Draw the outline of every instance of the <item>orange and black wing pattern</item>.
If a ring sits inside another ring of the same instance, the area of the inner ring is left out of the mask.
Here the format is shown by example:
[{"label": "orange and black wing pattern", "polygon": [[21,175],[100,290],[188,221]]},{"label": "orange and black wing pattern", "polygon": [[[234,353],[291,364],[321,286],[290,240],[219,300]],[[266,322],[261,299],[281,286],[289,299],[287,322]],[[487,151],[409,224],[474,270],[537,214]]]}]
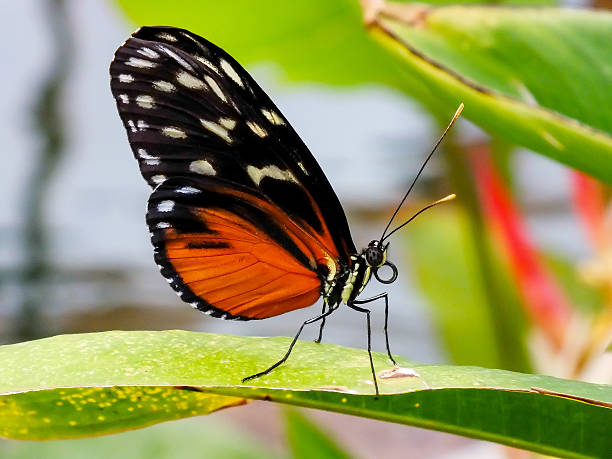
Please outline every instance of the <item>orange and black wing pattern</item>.
[{"label": "orange and black wing pattern", "polygon": [[355,250],[344,212],[336,195],[317,162],[283,115],[249,74],[230,56],[212,43],[186,30],[168,27],[142,27],[117,50],[110,67],[111,88],[132,149],[144,178],[154,189],[149,201],[147,218],[155,250],[155,258],[163,274],[184,301],[214,316],[232,319],[261,319],[311,305],[319,298],[324,280],[343,266],[348,266]]},{"label": "orange and black wing pattern", "polygon": [[156,261],[160,265],[162,273],[183,300],[213,316],[229,319],[262,319],[312,305],[321,295],[321,283],[319,267],[335,261],[336,256],[330,253],[300,225],[293,221],[279,208],[259,194],[245,188],[206,179],[169,179],[155,190],[149,201],[147,220],[152,233]]}]

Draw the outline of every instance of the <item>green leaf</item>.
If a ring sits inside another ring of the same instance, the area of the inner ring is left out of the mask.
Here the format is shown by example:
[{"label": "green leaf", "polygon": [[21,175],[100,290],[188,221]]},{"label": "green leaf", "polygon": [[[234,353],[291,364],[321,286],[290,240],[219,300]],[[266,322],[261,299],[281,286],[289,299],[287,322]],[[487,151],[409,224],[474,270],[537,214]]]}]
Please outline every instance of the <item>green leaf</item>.
[{"label": "green leaf", "polygon": [[286,410],[287,430],[287,434],[292,454],[292,458],[297,459],[309,459],[313,458],[322,459],[347,459],[351,456],[340,448],[333,439],[316,426],[305,416],[301,414],[295,409]]},{"label": "green leaf", "polygon": [[179,331],[149,332],[114,332],[61,336],[0,347],[0,435],[11,438],[33,440],[82,437],[131,429],[166,420],[208,413],[220,408],[240,404],[246,399],[261,399],[419,426],[507,444],[548,454],[572,457],[602,457],[612,449],[609,427],[612,423],[612,387],[483,368],[417,364],[398,357],[401,368],[414,368],[421,377],[410,377],[401,372],[385,379],[383,372],[391,368],[383,354],[374,355],[382,396],[374,397],[366,351],[310,342],[299,342],[288,362],[267,376],[242,385],[241,378],[266,368],[284,353],[290,341],[286,338],[250,338]]},{"label": "green leaf", "polygon": [[[411,93],[429,106],[437,98],[436,109],[443,107],[450,114],[460,102],[466,103],[463,115],[494,135],[544,154],[561,162],[612,183],[612,94],[609,90],[612,72],[612,47],[608,44],[612,31],[612,13],[546,8],[540,9],[464,6],[433,7],[425,10],[422,5],[405,5],[403,20],[381,14],[370,28],[372,34],[399,54]],[[420,79],[424,83],[413,86],[414,81]]]},{"label": "green leaf", "polygon": [[196,0],[186,0],[170,3],[164,0],[150,0],[144,8],[140,0],[117,0],[119,4],[133,22],[139,25],[170,25],[188,29],[206,38],[223,48],[245,66],[257,63],[274,63],[278,65],[287,79],[298,81],[314,81],[347,86],[368,83],[379,83],[396,87],[404,87],[403,77],[387,70],[395,65],[395,59],[379,47],[369,36],[363,25],[359,2],[354,0],[299,0],[288,2],[269,0],[258,1],[256,8],[251,0],[234,0],[230,2],[203,2]]},{"label": "green leaf", "polygon": [[[116,0],[118,4],[135,25],[169,25],[189,29],[222,47],[245,66],[262,63],[274,63],[282,72],[282,76],[288,80],[304,82],[320,82],[334,85],[349,86],[369,84],[382,84],[403,90],[416,89],[423,83],[417,79],[408,82],[404,73],[398,72],[396,59],[383,50],[368,34],[363,24],[362,11],[358,0],[297,0],[289,2],[279,2],[275,0],[260,0],[254,9],[252,0],[234,0],[230,2],[203,2],[196,0],[183,0],[170,3],[164,0],[149,0],[144,8],[140,0]],[[554,0],[522,0],[514,3],[526,3],[549,4]],[[451,0],[441,0],[433,3],[447,3]],[[437,99],[433,98],[430,103],[434,104]],[[469,3],[475,0],[465,0]]]}]

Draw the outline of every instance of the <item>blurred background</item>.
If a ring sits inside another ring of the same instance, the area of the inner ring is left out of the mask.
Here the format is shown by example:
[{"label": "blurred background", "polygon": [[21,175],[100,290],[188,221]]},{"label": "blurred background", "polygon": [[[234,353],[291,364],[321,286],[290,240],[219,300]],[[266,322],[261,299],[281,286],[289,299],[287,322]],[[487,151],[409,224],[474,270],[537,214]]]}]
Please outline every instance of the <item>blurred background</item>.
[{"label": "blurred background", "polygon": [[[5,344],[59,334],[120,329],[180,329],[255,336],[293,335],[298,325],[315,313],[315,307],[263,321],[234,323],[211,319],[183,304],[162,279],[154,263],[144,216],[149,188],[141,178],[110,93],[108,67],[114,51],[138,25],[161,25],[148,11],[160,12],[165,2],[116,2],[108,0],[24,0],[0,5],[5,29],[2,49],[5,71],[0,73],[0,135],[2,139],[0,197],[0,341]],[[450,192],[459,194],[456,202],[430,211],[392,239],[390,257],[400,270],[400,280],[389,287],[391,315],[390,335],[392,351],[419,362],[469,364],[611,383],[611,364],[601,353],[610,330],[604,266],[609,225],[606,215],[607,189],[598,182],[549,159],[491,138],[464,119],[426,170],[401,217]],[[243,61],[313,152],[342,201],[358,248],[377,236],[456,107],[435,111],[392,82],[344,78],[340,70],[335,82],[268,56],[265,41],[254,38],[251,50],[218,32],[232,26],[229,20],[207,30],[195,30]],[[289,451],[284,427],[287,416],[279,406],[258,402],[198,419],[173,422],[140,431],[89,440],[34,443],[0,442],[2,457],[108,457],[109,453],[132,451],[127,457],[281,457]],[[354,457],[507,457],[508,449],[441,433],[310,410],[306,415]],[[324,341],[364,348],[366,344],[365,323],[360,315],[341,308],[329,321]],[[245,3],[170,2],[167,25],[186,27],[174,10],[198,8],[190,14],[231,17],[242,25]],[[382,305],[374,314],[374,348],[383,352]],[[302,29],[303,42],[327,40],[325,29]],[[379,294],[383,286],[372,281],[364,295]],[[194,445],[188,451],[175,448],[185,443]]]}]

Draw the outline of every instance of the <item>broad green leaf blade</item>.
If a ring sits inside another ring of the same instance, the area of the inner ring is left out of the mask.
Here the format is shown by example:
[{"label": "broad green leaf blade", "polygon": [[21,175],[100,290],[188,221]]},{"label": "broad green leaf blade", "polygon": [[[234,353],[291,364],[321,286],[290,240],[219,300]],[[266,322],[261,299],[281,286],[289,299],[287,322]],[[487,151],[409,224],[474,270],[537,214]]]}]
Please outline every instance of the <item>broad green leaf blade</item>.
[{"label": "broad green leaf blade", "polygon": [[75,438],[114,433],[146,426],[161,422],[210,413],[222,408],[244,404],[244,398],[218,395],[162,384],[158,385],[124,385],[116,386],[109,382],[106,384],[82,385],[82,387],[72,387],[62,384],[63,389],[52,390],[30,391],[14,394],[9,397],[0,397],[0,408],[2,415],[0,422],[0,436],[8,438],[27,440],[41,440]]},{"label": "broad green leaf blade", "polygon": [[350,456],[337,445],[335,441],[315,425],[305,416],[296,410],[291,409],[286,411],[287,436],[293,459],[309,459],[313,458],[322,459],[348,459]]},{"label": "broad green leaf blade", "polygon": [[[135,428],[164,420],[194,415],[239,403],[244,399],[263,399],[408,424],[499,442],[548,454],[572,457],[602,457],[612,449],[609,427],[612,423],[612,387],[475,367],[418,365],[398,357],[401,368],[414,368],[421,377],[412,377],[400,372],[389,378],[389,363],[383,354],[374,354],[382,396],[373,397],[367,355],[364,350],[299,341],[289,362],[269,375],[246,384],[241,383],[242,378],[266,367],[282,355],[291,341],[287,338],[250,338],[179,331],[151,332],[114,332],[60,336],[0,347],[0,435],[25,439],[72,438]],[[213,395],[229,397],[215,401]]]},{"label": "broad green leaf blade", "polygon": [[437,109],[444,105],[449,115],[460,102],[466,103],[463,115],[494,135],[544,154],[561,162],[612,183],[612,94],[609,90],[612,80],[612,46],[608,43],[612,30],[612,13],[544,8],[539,9],[465,6],[453,6],[425,9],[421,6],[405,5],[402,18],[381,13],[369,26],[373,35],[398,53],[409,85],[419,78],[424,83],[410,88],[411,94],[430,105],[432,99],[438,98]]}]

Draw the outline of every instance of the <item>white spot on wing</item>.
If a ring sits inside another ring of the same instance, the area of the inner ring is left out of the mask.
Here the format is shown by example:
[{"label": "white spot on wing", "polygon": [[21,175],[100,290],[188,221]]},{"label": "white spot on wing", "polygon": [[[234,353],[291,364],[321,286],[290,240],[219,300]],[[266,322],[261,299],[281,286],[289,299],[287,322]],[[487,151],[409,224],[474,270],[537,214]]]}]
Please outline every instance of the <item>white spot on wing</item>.
[{"label": "white spot on wing", "polygon": [[119,81],[122,83],[132,83],[134,80],[133,76],[129,74],[120,74],[119,77]]},{"label": "white spot on wing", "polygon": [[159,54],[153,50],[149,48],[144,47],[142,48],[137,50],[138,53],[152,59],[156,59],[159,58]]},{"label": "white spot on wing", "polygon": [[208,161],[204,160],[195,160],[190,163],[189,170],[195,173],[212,176],[216,175],[216,171],[213,167]]},{"label": "white spot on wing", "polygon": [[228,76],[241,87],[244,87],[244,84],[241,79],[237,72],[234,69],[226,60],[222,59],[221,58],[220,63],[222,69],[226,74]]},{"label": "white spot on wing", "polygon": [[231,130],[235,127],[236,123],[236,121],[232,119],[228,118],[220,118],[219,121],[220,124],[225,128],[229,130]]},{"label": "white spot on wing", "polygon": [[258,168],[251,165],[247,167],[247,172],[250,177],[257,186],[259,186],[262,179],[266,177],[274,178],[274,179],[286,181],[291,181],[295,183],[299,183],[293,174],[288,170],[282,170],[275,165],[266,166],[262,168]]},{"label": "white spot on wing", "polygon": [[262,109],[261,111],[264,115],[272,124],[277,125],[284,125],[285,123],[283,119],[281,118],[279,114],[272,110]]},{"label": "white spot on wing", "polygon": [[175,205],[175,202],[170,200],[166,200],[162,201],[158,204],[157,209],[160,212],[169,212],[173,210]]},{"label": "white spot on wing", "polygon": [[209,61],[203,57],[200,56],[196,56],[196,59],[204,65],[215,72],[215,73],[219,74],[219,69],[213,64]]},{"label": "white spot on wing", "polygon": [[[156,226],[157,228],[162,229],[170,228],[172,226],[167,222],[158,222]],[[159,266],[160,268],[162,267],[160,266]]]},{"label": "white spot on wing", "polygon": [[142,131],[150,127],[149,126],[144,120],[138,120],[137,125],[138,129]]},{"label": "white spot on wing", "polygon": [[151,181],[154,183],[159,185],[160,184],[164,182],[167,178],[166,176],[159,174],[160,175],[155,175],[151,177]]},{"label": "white spot on wing", "polygon": [[165,40],[169,42],[176,42],[177,40],[178,39],[169,33],[165,32],[161,32],[156,35],[156,36],[161,39]]},{"label": "white spot on wing", "polygon": [[157,166],[160,164],[160,160],[158,159],[149,159],[144,161],[144,163],[148,166]]},{"label": "white spot on wing", "polygon": [[159,159],[159,158],[148,154],[148,152],[144,149],[140,148],[137,152],[138,152],[138,156],[142,159]]},{"label": "white spot on wing", "polygon": [[223,102],[227,102],[227,99],[225,95],[214,79],[213,79],[209,76],[205,76],[205,79],[213,91]]},{"label": "white spot on wing", "polygon": [[177,89],[176,88],[172,83],[165,81],[160,80],[153,82],[153,87],[158,90],[160,91],[167,92],[172,92]]},{"label": "white spot on wing", "polygon": [[251,121],[247,121],[246,123],[251,130],[257,135],[262,138],[266,137],[267,135],[267,131],[265,130],[256,123]]},{"label": "white spot on wing", "polygon": [[308,171],[307,170],[302,163],[303,162],[299,162],[297,163],[300,168],[304,173],[305,175],[309,175]]},{"label": "white spot on wing", "polygon": [[152,96],[148,95],[140,95],[136,97],[136,101],[137,105],[141,107],[141,108],[150,109],[154,108],[154,100]]},{"label": "white spot on wing", "polygon": [[188,33],[186,32],[181,31],[180,33],[186,38],[190,39],[191,40],[195,43],[202,49],[206,51],[206,48],[196,39]]},{"label": "white spot on wing", "polygon": [[176,76],[178,82],[182,85],[188,88],[193,89],[202,89],[205,87],[205,83],[203,81],[187,72],[183,71],[179,71]]},{"label": "white spot on wing", "polygon": [[173,59],[180,65],[185,68],[191,71],[193,71],[193,67],[184,59],[174,52],[168,48],[164,46],[160,46],[160,49],[166,54]]},{"label": "white spot on wing", "polygon": [[182,130],[178,128],[174,127],[166,127],[162,128],[162,134],[168,137],[175,138],[186,138],[187,134]]},{"label": "white spot on wing", "polygon": [[138,131],[136,127],[134,122],[132,120],[128,120],[128,125],[131,131],[132,132],[134,133]]},{"label": "white spot on wing", "polygon": [[176,191],[180,193],[187,194],[196,194],[200,193],[200,190],[196,188],[189,186],[183,186],[185,187],[178,188]]},{"label": "white spot on wing", "polygon": [[157,66],[157,64],[153,62],[143,59],[132,57],[130,57],[128,61],[125,64],[132,67],[139,68],[153,68]]},{"label": "white spot on wing", "polygon": [[229,143],[233,142],[232,141],[227,130],[222,126],[212,121],[200,119],[201,124],[208,130],[213,133],[219,136],[225,140]]},{"label": "white spot on wing", "polygon": [[119,97],[122,103],[127,104],[129,103],[129,99],[128,95],[124,94],[120,94]]}]

